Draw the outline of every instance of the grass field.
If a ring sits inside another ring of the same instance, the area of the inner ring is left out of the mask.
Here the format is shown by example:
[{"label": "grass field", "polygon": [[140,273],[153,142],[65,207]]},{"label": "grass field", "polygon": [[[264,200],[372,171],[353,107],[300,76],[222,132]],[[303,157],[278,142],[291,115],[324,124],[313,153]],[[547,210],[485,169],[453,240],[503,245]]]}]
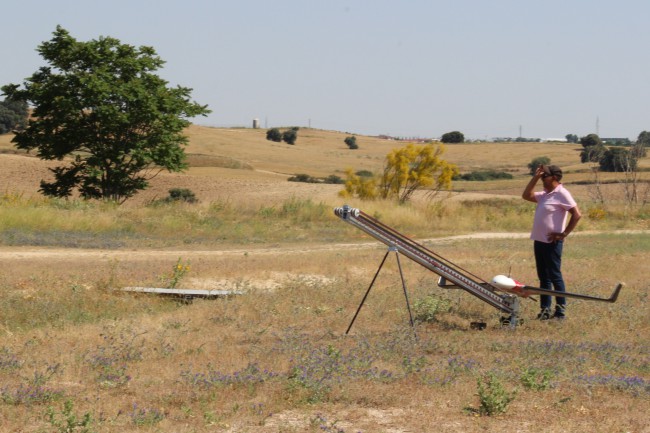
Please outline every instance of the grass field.
[{"label": "grass field", "polygon": [[[287,183],[289,174],[341,175],[347,167],[376,171],[396,142],[358,136],[359,149],[351,152],[343,143],[346,133],[300,129],[297,146],[267,143],[262,130],[191,127],[190,170],[183,174],[160,174],[148,190],[123,206],[42,199],[35,191],[49,164],[11,150],[7,136],[0,136],[0,282],[0,427],[1,432],[384,432],[388,433],[441,431],[648,432],[650,395],[649,214],[647,206],[626,204],[621,183],[603,184],[604,203],[596,201],[588,170],[579,161],[579,149],[567,144],[468,144],[448,146],[446,156],[464,170],[493,169],[513,172],[514,180],[486,182],[455,182],[453,194],[429,203],[419,194],[411,204],[349,201],[455,263],[487,279],[504,272],[532,284],[536,283],[531,241],[526,238],[534,209],[518,197],[528,180],[526,164],[536,156],[548,156],[567,171],[566,182],[586,215],[565,245],[564,273],[570,291],[606,297],[620,280],[627,284],[616,304],[570,300],[567,321],[537,322],[537,303],[522,299],[523,324],[514,330],[499,327],[499,312],[464,292],[437,288],[437,277],[411,261],[401,260],[416,326],[410,329],[399,273],[392,255],[382,270],[349,335],[344,334],[387,248],[334,216],[331,209],[344,203],[337,195],[341,185]],[[126,286],[168,287],[187,288],[236,290],[243,293],[218,299],[187,302],[119,291]],[[172,187],[190,187],[201,201],[195,205],[155,203]],[[486,322],[485,330],[472,329],[471,322]]]}]

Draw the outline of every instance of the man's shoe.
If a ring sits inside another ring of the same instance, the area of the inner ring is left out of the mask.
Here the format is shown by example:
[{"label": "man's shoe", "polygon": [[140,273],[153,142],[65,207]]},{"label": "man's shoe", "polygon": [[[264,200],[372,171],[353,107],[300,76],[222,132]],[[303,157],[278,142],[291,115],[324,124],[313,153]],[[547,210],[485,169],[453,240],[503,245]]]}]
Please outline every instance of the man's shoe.
[{"label": "man's shoe", "polygon": [[551,316],[550,309],[542,309],[540,313],[538,314],[537,319],[540,320],[547,320],[551,319]]},{"label": "man's shoe", "polygon": [[553,313],[552,319],[563,320],[566,318],[564,308],[562,307],[556,307],[554,314]]}]

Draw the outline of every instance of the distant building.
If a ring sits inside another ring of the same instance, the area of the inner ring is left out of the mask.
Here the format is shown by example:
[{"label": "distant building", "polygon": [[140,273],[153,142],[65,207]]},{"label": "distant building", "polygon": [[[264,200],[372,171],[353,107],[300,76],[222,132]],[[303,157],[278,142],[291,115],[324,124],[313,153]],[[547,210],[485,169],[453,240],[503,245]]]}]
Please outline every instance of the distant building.
[{"label": "distant building", "polygon": [[627,138],[602,138],[601,136],[601,141],[606,144],[615,145],[632,145],[631,141]]}]

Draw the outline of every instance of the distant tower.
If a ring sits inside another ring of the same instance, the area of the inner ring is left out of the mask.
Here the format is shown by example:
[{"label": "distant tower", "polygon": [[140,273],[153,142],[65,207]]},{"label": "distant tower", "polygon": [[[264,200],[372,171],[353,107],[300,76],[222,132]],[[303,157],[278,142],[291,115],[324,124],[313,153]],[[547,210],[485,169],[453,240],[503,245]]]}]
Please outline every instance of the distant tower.
[{"label": "distant tower", "polygon": [[254,118],[253,121],[253,129],[259,129],[260,127],[259,120],[258,118]]},{"label": "distant tower", "polygon": [[596,122],[596,135],[600,136],[599,131],[599,118],[597,115]]},{"label": "distant tower", "polygon": [[519,125],[519,137],[523,137],[522,134],[522,127],[523,126]]}]

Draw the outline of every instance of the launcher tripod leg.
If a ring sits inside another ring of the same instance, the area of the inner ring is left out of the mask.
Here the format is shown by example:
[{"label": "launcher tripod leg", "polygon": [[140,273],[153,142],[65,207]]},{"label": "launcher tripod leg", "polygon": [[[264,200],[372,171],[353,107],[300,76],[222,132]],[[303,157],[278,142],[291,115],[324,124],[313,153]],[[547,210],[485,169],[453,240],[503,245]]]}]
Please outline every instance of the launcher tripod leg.
[{"label": "launcher tripod leg", "polygon": [[403,291],[406,303],[407,309],[409,315],[409,319],[411,327],[414,328],[414,323],[410,307],[410,305],[407,292],[405,280],[403,274],[399,256],[399,252],[395,248],[396,257],[399,271],[401,279]]},{"label": "launcher tripod leg", "polygon": [[505,316],[500,318],[501,325],[505,327],[509,327],[513,329],[517,326],[522,324],[522,320],[519,318],[520,312],[520,306],[519,297],[514,295],[504,295],[503,297],[504,303],[512,309],[513,313],[509,316]]},{"label": "launcher tripod leg", "polygon": [[388,248],[388,249],[366,292],[349,325],[347,329],[345,334],[348,334],[359,313],[361,309],[385,262],[390,252],[394,251],[396,255],[397,262],[402,284],[404,294],[409,315],[410,323],[411,327],[414,327],[414,323],[411,311],[407,293],[406,286],[399,257],[399,253],[396,247],[393,246]]}]

